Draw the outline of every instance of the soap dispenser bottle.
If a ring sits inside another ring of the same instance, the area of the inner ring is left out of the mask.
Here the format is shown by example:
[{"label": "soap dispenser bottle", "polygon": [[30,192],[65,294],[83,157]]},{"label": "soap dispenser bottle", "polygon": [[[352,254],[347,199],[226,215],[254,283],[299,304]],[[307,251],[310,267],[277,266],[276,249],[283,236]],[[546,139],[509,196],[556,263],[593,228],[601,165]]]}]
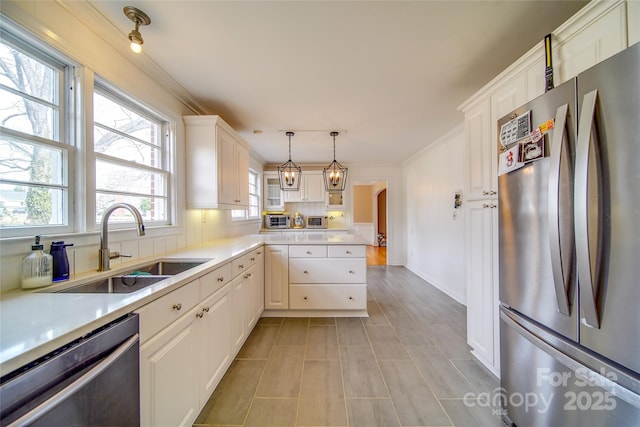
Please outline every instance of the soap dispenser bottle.
[{"label": "soap dispenser bottle", "polygon": [[35,238],[35,244],[32,245],[32,252],[23,259],[22,268],[22,289],[28,289],[46,286],[52,284],[53,262],[53,257],[43,251],[43,246],[40,242],[41,237],[38,234]]},{"label": "soap dispenser bottle", "polygon": [[65,281],[69,279],[70,276],[69,271],[69,263],[67,253],[65,248],[74,244],[65,244],[64,241],[60,241],[56,242],[55,241],[51,243],[50,255],[51,254],[53,258],[53,276],[52,278],[53,282]]}]

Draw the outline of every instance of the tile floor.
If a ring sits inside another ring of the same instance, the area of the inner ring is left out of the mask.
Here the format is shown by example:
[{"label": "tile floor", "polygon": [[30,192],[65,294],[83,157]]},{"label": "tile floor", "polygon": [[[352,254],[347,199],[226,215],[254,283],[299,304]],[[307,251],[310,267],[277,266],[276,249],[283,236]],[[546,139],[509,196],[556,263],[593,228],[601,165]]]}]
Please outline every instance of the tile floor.
[{"label": "tile floor", "polygon": [[476,399],[479,393],[492,391],[499,386],[498,380],[472,358],[465,340],[466,328],[465,308],[403,267],[368,267],[368,318],[261,318],[211,398],[197,419],[195,426],[257,426],[262,427],[317,426],[383,427],[402,426],[503,426],[499,419]]}]

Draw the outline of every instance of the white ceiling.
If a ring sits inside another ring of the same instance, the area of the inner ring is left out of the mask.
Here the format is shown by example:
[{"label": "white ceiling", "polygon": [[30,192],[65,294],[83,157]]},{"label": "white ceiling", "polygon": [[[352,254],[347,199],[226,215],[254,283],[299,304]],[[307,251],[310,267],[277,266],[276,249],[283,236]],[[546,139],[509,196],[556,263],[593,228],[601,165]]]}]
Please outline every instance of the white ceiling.
[{"label": "white ceiling", "polygon": [[[89,1],[122,32],[122,43],[127,44],[126,36],[133,26],[121,10],[126,4],[138,7],[150,16],[152,25],[139,28],[145,41],[144,53],[178,82],[202,104],[221,116],[244,137],[261,158],[270,163],[281,163],[287,160],[287,139],[283,130],[299,131],[292,139],[292,159],[297,163],[329,163],[332,158],[332,141],[328,131],[337,130],[342,133],[336,138],[337,159],[345,164],[368,163],[385,164],[402,162],[463,122],[463,116],[456,107],[586,4],[582,1],[257,1]],[[263,131],[261,135],[252,134],[255,129]]]}]

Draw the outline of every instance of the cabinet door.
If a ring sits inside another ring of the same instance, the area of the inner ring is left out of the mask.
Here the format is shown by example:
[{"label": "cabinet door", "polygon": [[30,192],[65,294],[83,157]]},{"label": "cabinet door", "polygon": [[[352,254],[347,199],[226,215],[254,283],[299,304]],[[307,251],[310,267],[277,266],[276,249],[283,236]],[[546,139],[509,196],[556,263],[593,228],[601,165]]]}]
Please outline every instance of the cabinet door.
[{"label": "cabinet door", "polygon": [[218,169],[218,180],[219,184],[218,191],[218,202],[221,204],[233,205],[238,204],[237,190],[236,153],[236,141],[230,133],[220,126],[216,126],[217,145],[218,161],[217,165]]},{"label": "cabinet door", "polygon": [[247,313],[248,312],[247,307],[248,306],[247,299],[247,281],[245,278],[246,274],[244,273],[235,278],[231,283],[232,300],[234,309],[232,313],[232,325],[231,329],[232,337],[232,346],[234,353],[240,349],[246,337]]},{"label": "cabinet door", "polygon": [[468,194],[467,199],[472,200],[484,197],[482,192],[487,192],[491,187],[492,176],[491,163],[492,142],[491,137],[491,108],[490,99],[486,99],[466,112],[465,117],[465,133],[467,160],[466,177]]},{"label": "cabinet door", "polygon": [[494,347],[494,339],[498,331],[494,329],[494,316],[498,309],[497,302],[499,296],[495,293],[494,282],[494,262],[497,258],[497,248],[494,235],[496,231],[493,224],[497,217],[497,203],[494,199],[470,202],[468,206],[466,229],[467,255],[467,339],[475,354],[484,362],[495,368]]},{"label": "cabinet door", "polygon": [[289,304],[288,285],[289,281],[288,272],[288,245],[268,245],[264,247],[265,249],[265,309],[289,309]]},{"label": "cabinet door", "polygon": [[241,207],[248,207],[249,203],[249,150],[239,143],[236,143],[236,151],[235,155],[236,159],[235,176],[236,174],[236,190],[235,203]]},{"label": "cabinet door", "polygon": [[263,173],[263,209],[266,211],[280,211],[284,210],[284,193],[280,188],[279,179],[277,173]]},{"label": "cabinet door", "polygon": [[187,313],[162,332],[140,347],[141,426],[150,426],[166,425],[177,426],[190,426],[198,415],[199,407],[198,382],[202,374],[199,370],[198,358],[199,352],[199,342],[196,321],[196,314],[201,308],[197,307]]},{"label": "cabinet door", "polygon": [[250,254],[250,258],[254,258],[255,268],[252,274],[251,281],[251,285],[253,296],[253,314],[254,320],[251,325],[252,328],[261,316],[264,310],[265,297],[264,268],[265,263],[264,248],[263,247],[254,251]]},{"label": "cabinet door", "polygon": [[198,352],[201,358],[200,364],[203,370],[198,376],[203,379],[200,394],[200,406],[204,405],[223,376],[232,359],[232,344],[231,333],[232,311],[230,293],[231,286],[226,286],[204,300],[201,304],[201,318],[198,322],[202,332],[200,342],[204,349]]},{"label": "cabinet door", "polygon": [[305,177],[304,184],[305,202],[325,202],[325,190],[324,185],[323,176],[321,172],[308,172]]},{"label": "cabinet door", "polygon": [[556,85],[575,77],[581,72],[593,66],[626,48],[627,44],[627,29],[626,12],[627,4],[636,3],[632,1],[628,2],[622,2],[585,26],[580,31],[573,34],[571,38],[558,42],[558,49],[554,50],[554,71],[556,76],[555,81]]}]

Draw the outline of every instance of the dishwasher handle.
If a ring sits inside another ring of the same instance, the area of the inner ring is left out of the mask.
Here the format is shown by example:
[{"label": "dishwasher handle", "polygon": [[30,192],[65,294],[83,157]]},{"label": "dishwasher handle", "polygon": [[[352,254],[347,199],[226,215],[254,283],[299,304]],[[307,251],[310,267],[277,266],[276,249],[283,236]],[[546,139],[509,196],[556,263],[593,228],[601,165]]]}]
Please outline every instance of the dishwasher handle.
[{"label": "dishwasher handle", "polygon": [[11,423],[6,427],[16,427],[31,424],[55,408],[79,390],[88,384],[114,364],[122,356],[139,342],[139,334],[137,333],[126,340],[110,354],[79,378],[54,395]]}]

